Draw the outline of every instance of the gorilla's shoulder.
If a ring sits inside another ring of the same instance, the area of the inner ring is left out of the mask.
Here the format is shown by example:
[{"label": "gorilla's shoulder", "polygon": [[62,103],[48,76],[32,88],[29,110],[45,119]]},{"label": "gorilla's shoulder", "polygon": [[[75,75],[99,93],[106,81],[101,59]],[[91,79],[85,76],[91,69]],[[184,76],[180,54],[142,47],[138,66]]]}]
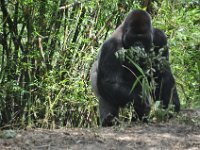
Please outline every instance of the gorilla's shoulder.
[{"label": "gorilla's shoulder", "polygon": [[111,37],[105,41],[102,46],[102,50],[107,49],[111,50],[115,50],[119,49],[122,45],[122,42],[118,39],[114,37]]},{"label": "gorilla's shoulder", "polygon": [[160,29],[156,28],[154,28],[153,31],[153,38],[154,36],[153,41],[154,45],[157,46],[163,47],[163,46],[167,45],[167,37],[165,33],[163,33],[165,32]]}]

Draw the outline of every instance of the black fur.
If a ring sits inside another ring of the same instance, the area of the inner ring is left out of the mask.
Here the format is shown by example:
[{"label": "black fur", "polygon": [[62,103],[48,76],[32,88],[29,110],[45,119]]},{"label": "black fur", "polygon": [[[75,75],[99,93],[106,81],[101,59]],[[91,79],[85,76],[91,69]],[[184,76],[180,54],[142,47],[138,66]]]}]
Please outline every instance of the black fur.
[{"label": "black fur", "polygon": [[[117,51],[123,48],[127,49],[133,46],[139,46],[144,48],[148,53],[154,44],[154,50],[157,55],[162,47],[167,47],[167,40],[166,36],[163,31],[153,28],[151,24],[151,19],[150,15],[146,12],[142,10],[133,10],[129,14],[125,20],[116,30],[109,39],[104,42],[101,48],[100,53],[97,59],[94,63],[91,70],[91,76],[92,88],[99,101],[100,117],[102,126],[108,126],[112,125],[112,119],[118,116],[119,107],[122,107],[129,102],[133,102],[134,108],[138,116],[141,120],[149,115],[150,107],[148,98],[142,100],[141,96],[142,88],[140,84],[137,84],[132,93],[130,92],[133,85],[136,80],[136,76],[141,75],[137,68],[127,62],[126,61],[122,63],[115,55]],[[180,106],[179,100],[175,84],[174,76],[173,78],[169,65],[168,67],[161,71],[157,69],[155,74],[155,78],[157,85],[155,93],[155,100],[162,100],[163,104],[163,108],[167,108],[171,97],[174,105],[175,105],[175,111],[179,112]],[[168,48],[165,48],[163,55],[168,61],[169,55]],[[122,66],[124,65],[128,66],[129,70]]]}]

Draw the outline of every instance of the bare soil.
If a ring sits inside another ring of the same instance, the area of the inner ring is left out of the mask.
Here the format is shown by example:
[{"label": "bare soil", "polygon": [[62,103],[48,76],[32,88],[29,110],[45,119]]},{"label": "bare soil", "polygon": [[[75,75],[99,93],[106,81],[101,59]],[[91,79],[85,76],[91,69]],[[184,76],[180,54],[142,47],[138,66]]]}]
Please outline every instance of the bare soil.
[{"label": "bare soil", "polygon": [[183,120],[171,120],[167,122],[163,123],[148,123],[150,124],[135,123],[127,125],[125,123],[119,126],[112,127],[106,128],[91,128],[87,129],[77,128],[65,128],[52,130],[42,129],[17,130],[15,138],[6,139],[0,138],[0,150],[187,150],[200,150],[200,124],[199,119],[195,118],[190,120],[189,121],[187,117],[200,116],[200,114],[187,113],[186,120],[185,118],[180,118]]}]

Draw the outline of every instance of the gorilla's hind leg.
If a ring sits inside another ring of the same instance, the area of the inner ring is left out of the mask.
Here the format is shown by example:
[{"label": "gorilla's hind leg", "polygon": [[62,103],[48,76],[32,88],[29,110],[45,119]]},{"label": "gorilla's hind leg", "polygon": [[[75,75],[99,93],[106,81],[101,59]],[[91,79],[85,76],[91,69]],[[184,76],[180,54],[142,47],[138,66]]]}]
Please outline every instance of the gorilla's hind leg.
[{"label": "gorilla's hind leg", "polygon": [[115,117],[119,117],[118,116],[119,107],[117,106],[115,106],[109,103],[104,100],[100,99],[99,103],[100,117],[101,123],[103,127],[107,126],[111,126],[114,125],[114,121]]}]

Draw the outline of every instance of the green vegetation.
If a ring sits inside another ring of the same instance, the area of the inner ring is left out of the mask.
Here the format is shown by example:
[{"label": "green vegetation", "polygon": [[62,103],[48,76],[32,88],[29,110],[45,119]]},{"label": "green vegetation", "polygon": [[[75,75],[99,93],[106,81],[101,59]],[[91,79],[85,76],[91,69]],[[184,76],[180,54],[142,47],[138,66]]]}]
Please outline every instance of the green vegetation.
[{"label": "green vegetation", "polygon": [[198,0],[177,0],[173,1],[165,0],[159,3],[153,2],[149,5],[141,4],[134,0],[122,1],[124,0],[93,0],[89,1],[61,0],[57,1],[49,0],[38,1],[28,0],[18,0],[12,1],[0,0],[0,126],[5,127],[49,127],[53,128],[58,126],[79,127],[86,127],[97,126],[98,122],[98,113],[97,100],[92,93],[90,85],[89,76],[91,65],[95,58],[103,41],[108,37],[123,20],[127,13],[134,8],[141,8],[150,10],[152,14],[153,25],[165,31],[169,39],[170,53],[170,60],[173,72],[176,79],[181,103],[183,108],[200,108],[200,4]]}]

